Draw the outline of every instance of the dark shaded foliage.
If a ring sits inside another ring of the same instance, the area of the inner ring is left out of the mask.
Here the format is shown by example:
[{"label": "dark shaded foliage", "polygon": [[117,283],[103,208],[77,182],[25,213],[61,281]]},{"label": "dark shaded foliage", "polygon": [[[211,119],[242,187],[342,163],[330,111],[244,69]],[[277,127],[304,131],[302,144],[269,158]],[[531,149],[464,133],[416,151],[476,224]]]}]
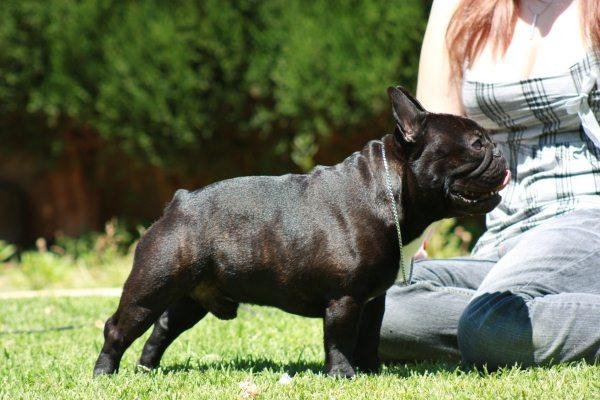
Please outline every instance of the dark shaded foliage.
[{"label": "dark shaded foliage", "polygon": [[68,141],[78,138],[108,154],[115,150],[124,151],[143,164],[148,163],[186,174],[206,167],[220,175],[279,171],[294,164],[301,169],[311,168],[318,147],[344,141],[344,136],[359,132],[366,138],[378,137],[388,125],[385,87],[398,83],[411,87],[415,80],[419,46],[424,27],[426,4],[420,0],[390,1],[268,0],[136,1],[92,0],[50,2],[7,0],[0,2],[0,138],[3,152],[20,149],[43,155],[47,159],[60,156]]}]

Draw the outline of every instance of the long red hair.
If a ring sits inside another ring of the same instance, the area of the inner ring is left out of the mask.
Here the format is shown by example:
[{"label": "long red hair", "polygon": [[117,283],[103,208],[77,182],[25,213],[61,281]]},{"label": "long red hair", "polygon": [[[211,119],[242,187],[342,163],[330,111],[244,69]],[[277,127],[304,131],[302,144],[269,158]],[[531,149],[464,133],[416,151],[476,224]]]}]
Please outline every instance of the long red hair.
[{"label": "long red hair", "polygon": [[[462,77],[463,66],[478,55],[483,49],[486,42],[491,41],[493,51],[503,54],[510,44],[519,13],[519,2],[515,0],[462,0],[450,21],[446,35],[447,46],[449,50],[450,64],[455,76]],[[600,48],[600,0],[580,0],[581,19],[588,44],[592,47]]]}]

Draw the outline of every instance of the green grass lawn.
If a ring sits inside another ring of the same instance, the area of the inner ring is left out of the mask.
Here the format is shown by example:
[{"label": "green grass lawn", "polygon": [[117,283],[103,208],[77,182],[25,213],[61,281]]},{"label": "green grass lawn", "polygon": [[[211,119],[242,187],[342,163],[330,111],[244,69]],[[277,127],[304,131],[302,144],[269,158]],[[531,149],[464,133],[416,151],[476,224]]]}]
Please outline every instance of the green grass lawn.
[{"label": "green grass lawn", "polygon": [[[271,308],[241,306],[238,319],[226,322],[209,316],[183,335],[167,350],[160,369],[149,373],[136,371],[135,364],[143,343],[140,339],[125,354],[119,375],[91,380],[92,367],[101,345],[103,320],[115,309],[117,298],[89,297],[47,299],[5,300],[0,302],[0,399],[34,398],[47,399],[153,399],[176,398],[181,399],[292,398],[305,399],[544,399],[587,399],[600,398],[600,366],[591,366],[581,363],[550,368],[508,369],[491,374],[460,370],[456,364],[425,364],[387,365],[380,375],[358,375],[354,380],[336,380],[323,375],[321,320],[296,317]],[[290,384],[277,383],[285,372],[293,377]],[[253,390],[243,390],[240,386],[250,387],[249,381],[256,386]]]}]

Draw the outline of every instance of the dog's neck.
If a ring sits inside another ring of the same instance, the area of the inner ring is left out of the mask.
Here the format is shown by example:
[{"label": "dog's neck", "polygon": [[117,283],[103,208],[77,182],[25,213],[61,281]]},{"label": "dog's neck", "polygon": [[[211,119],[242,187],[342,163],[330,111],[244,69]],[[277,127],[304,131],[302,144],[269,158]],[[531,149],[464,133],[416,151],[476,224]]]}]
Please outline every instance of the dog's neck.
[{"label": "dog's neck", "polygon": [[[440,198],[433,198],[425,196],[419,186],[410,165],[410,149],[403,148],[403,144],[396,140],[393,134],[387,134],[382,139],[368,142],[361,150],[354,153],[337,165],[330,167],[316,167],[308,176],[318,179],[323,179],[323,174],[329,175],[331,180],[339,182],[340,177],[346,181],[342,184],[352,193],[347,198],[352,198],[355,204],[360,204],[361,209],[370,214],[372,221],[379,221],[386,231],[386,235],[393,239],[396,235],[396,227],[389,196],[386,190],[385,170],[381,151],[384,144],[386,149],[392,193],[395,197],[403,241],[407,243],[418,237],[429,224],[447,216]],[[339,170],[345,170],[344,174],[339,174]]]},{"label": "dog's neck", "polygon": [[387,216],[386,225],[395,228],[389,197],[386,192],[385,173],[381,150],[381,146],[385,146],[386,153],[389,166],[390,181],[395,199],[402,199],[394,205],[398,208],[403,241],[407,243],[418,237],[429,224],[446,216],[444,211],[438,202],[432,202],[430,198],[419,195],[420,191],[415,177],[410,168],[409,161],[402,146],[395,138],[393,134],[388,134],[379,141],[369,142],[361,152],[367,159],[376,184],[374,197],[379,200],[383,199],[383,213]]}]

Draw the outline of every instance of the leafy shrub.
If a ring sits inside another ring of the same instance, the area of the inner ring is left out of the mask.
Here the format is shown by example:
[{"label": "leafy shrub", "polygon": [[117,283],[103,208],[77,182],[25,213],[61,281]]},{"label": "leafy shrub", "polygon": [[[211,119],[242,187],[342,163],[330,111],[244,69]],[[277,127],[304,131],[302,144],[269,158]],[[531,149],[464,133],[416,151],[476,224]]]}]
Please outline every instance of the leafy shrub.
[{"label": "leafy shrub", "polygon": [[214,155],[241,152],[251,143],[262,143],[261,156],[240,154],[252,169],[274,170],[288,156],[304,170],[310,167],[319,144],[330,141],[333,135],[344,135],[368,126],[379,131],[383,125],[379,116],[388,109],[384,88],[398,82],[412,87],[416,75],[417,57],[425,20],[422,0],[397,2],[382,0],[345,1],[315,0],[276,0],[132,1],[92,0],[49,2],[30,0],[7,0],[0,2],[0,114],[0,137],[6,145],[4,151],[20,146],[59,156],[67,141],[84,132],[98,132],[106,149],[123,149],[141,161],[177,169],[217,163],[221,169],[228,166]]},{"label": "leafy shrub", "polygon": [[21,256],[20,268],[24,279],[27,280],[27,286],[31,289],[41,289],[53,286],[55,284],[62,281],[67,276],[72,265],[69,258],[61,256],[51,252],[26,251]]},{"label": "leafy shrub", "polygon": [[[48,247],[44,239],[39,239],[36,243],[37,249],[24,251],[20,253],[19,261],[10,261],[0,264],[0,287],[39,289],[59,287],[120,286],[131,267],[133,250],[137,240],[143,231],[140,227],[135,235],[126,229],[123,223],[115,219],[106,223],[104,232],[92,232],[77,238],[72,238],[60,235],[57,238],[56,243]],[[3,248],[0,243],[0,255]]]},{"label": "leafy shrub", "polygon": [[106,222],[104,232],[90,232],[75,238],[66,236],[61,234],[57,235],[55,243],[50,249],[55,253],[61,255],[66,255],[76,260],[81,260],[93,265],[98,265],[110,261],[116,257],[122,256],[129,253],[135,243],[134,241],[139,237],[128,230],[125,224],[114,218]]},{"label": "leafy shrub", "polygon": [[468,255],[472,249],[482,232],[482,223],[477,219],[464,219],[458,220],[455,218],[449,218],[436,223],[435,228],[435,232],[428,242],[427,251],[430,258],[448,258]]},{"label": "leafy shrub", "polygon": [[11,244],[4,241],[0,240],[0,262],[6,261],[13,257],[15,255],[17,251],[17,247]]}]

